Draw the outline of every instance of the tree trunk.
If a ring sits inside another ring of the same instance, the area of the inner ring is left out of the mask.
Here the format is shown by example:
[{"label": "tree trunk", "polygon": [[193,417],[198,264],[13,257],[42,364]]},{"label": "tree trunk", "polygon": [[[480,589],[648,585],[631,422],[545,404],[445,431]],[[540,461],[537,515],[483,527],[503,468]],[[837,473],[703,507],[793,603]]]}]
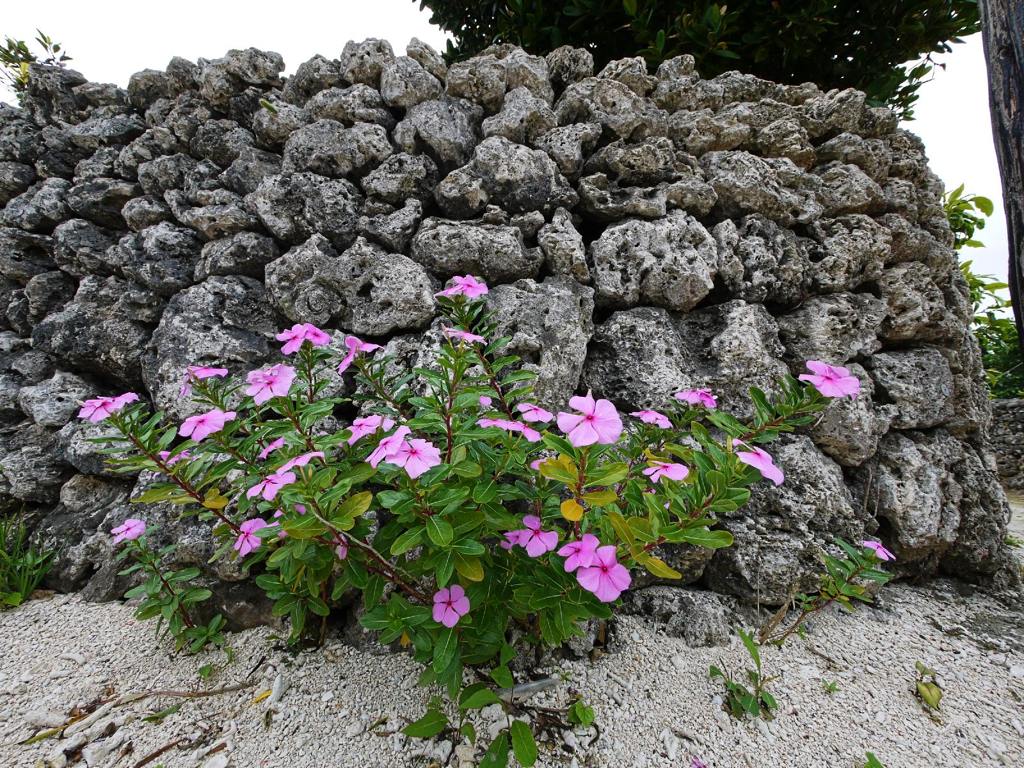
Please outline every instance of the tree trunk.
[{"label": "tree trunk", "polygon": [[980,4],[984,46],[988,72],[991,113],[995,147],[1001,174],[1009,247],[1009,283],[1015,318],[1022,347],[1024,349],[1024,226],[1024,0],[983,0]]}]

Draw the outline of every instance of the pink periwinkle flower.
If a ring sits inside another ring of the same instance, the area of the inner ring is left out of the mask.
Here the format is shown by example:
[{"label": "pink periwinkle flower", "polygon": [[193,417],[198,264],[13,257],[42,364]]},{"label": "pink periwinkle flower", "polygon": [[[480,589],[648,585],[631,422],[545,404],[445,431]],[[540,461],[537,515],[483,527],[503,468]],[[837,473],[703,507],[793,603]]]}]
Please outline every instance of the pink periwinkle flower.
[{"label": "pink periwinkle flower", "polygon": [[823,362],[811,360],[806,362],[806,367],[813,373],[799,375],[799,380],[811,383],[820,394],[828,398],[839,398],[847,396],[854,400],[859,393],[861,384],[858,378],[852,375],[847,368],[840,366],[832,366]]},{"label": "pink periwinkle flower", "polygon": [[78,414],[79,418],[95,423],[102,421],[122,409],[128,404],[139,401],[139,396],[132,391],[115,397],[102,396],[84,401]]},{"label": "pink periwinkle flower", "polygon": [[553,550],[557,547],[558,535],[556,531],[542,531],[540,518],[534,515],[526,515],[523,519],[524,528],[519,531],[519,539],[517,543],[525,548],[528,555],[533,558],[538,557],[549,551]]},{"label": "pink periwinkle flower", "polygon": [[539,472],[541,464],[542,464],[548,459],[543,456],[534,460],[529,463],[529,467],[533,470]]},{"label": "pink periwinkle flower", "polygon": [[282,364],[277,364],[267,369],[261,369],[252,371],[247,374],[249,384],[244,394],[252,396],[256,405],[261,405],[274,397],[287,395],[295,378],[296,373],[293,367]]},{"label": "pink periwinkle flower", "polygon": [[553,414],[540,406],[530,403],[521,403],[517,405],[517,409],[522,416],[523,421],[532,423],[543,422],[549,422],[554,418]]},{"label": "pink periwinkle flower", "polygon": [[570,573],[578,568],[592,566],[596,558],[596,552],[600,544],[599,538],[590,533],[583,535],[579,541],[570,542],[558,550],[557,554],[565,558],[564,570]]},{"label": "pink periwinkle flower", "polygon": [[716,396],[706,389],[687,389],[674,394],[674,398],[690,405],[698,405],[708,409],[717,409],[717,401]]},{"label": "pink periwinkle flower", "polygon": [[350,436],[347,441],[348,445],[353,445],[365,436],[372,434],[380,430],[389,431],[394,425],[394,421],[389,418],[374,414],[369,416],[357,418],[352,423],[349,428]]},{"label": "pink periwinkle flower", "polygon": [[576,396],[569,399],[569,406],[580,413],[560,412],[557,417],[557,423],[560,430],[567,435],[570,443],[577,448],[595,444],[614,444],[621,434],[623,427],[620,416],[612,403],[606,399],[595,400],[589,390],[586,396]]},{"label": "pink periwinkle flower", "polygon": [[509,432],[522,434],[529,442],[534,443],[541,440],[541,436],[539,432],[531,427],[523,423],[507,419],[499,418],[482,418],[477,421],[477,425],[485,428],[492,427],[501,429]]},{"label": "pink periwinkle flower", "polygon": [[286,355],[291,355],[300,349],[304,341],[309,341],[313,347],[319,347],[326,346],[330,341],[330,336],[324,331],[309,323],[294,324],[290,329],[286,329],[276,336],[277,340],[285,342],[280,352]]},{"label": "pink periwinkle flower", "polygon": [[577,572],[577,580],[584,589],[592,593],[602,602],[613,602],[631,584],[631,577],[629,572],[624,566],[617,562],[616,549],[615,545],[607,545],[596,548],[593,564],[588,567],[581,567]]},{"label": "pink periwinkle flower", "polygon": [[486,395],[481,395],[479,398],[479,403],[481,407],[485,408],[489,408],[492,404],[493,401],[491,397]]},{"label": "pink periwinkle flower", "polygon": [[168,468],[172,467],[177,463],[191,458],[190,451],[186,449],[176,454],[172,455],[170,451],[167,450],[159,451],[158,455],[161,460]]},{"label": "pink periwinkle flower", "polygon": [[708,766],[700,759],[696,757],[692,757],[691,764],[690,768],[708,768]]},{"label": "pink periwinkle flower", "polygon": [[435,294],[435,296],[453,297],[458,295],[462,295],[470,299],[477,298],[488,293],[488,289],[485,283],[472,275],[466,275],[462,276],[454,276],[451,280],[451,284],[443,290]]},{"label": "pink periwinkle flower", "polygon": [[294,472],[280,470],[265,478],[258,483],[247,490],[246,495],[249,499],[259,496],[269,501],[274,499],[280,489],[295,482],[297,478]]},{"label": "pink periwinkle flower", "polygon": [[368,456],[366,460],[372,467],[376,468],[381,461],[389,461],[398,453],[405,441],[405,437],[412,432],[407,426],[400,426],[394,433],[381,439],[374,451]]},{"label": "pink periwinkle flower", "polygon": [[464,330],[447,327],[443,327],[443,332],[447,338],[470,343],[485,343],[486,341],[484,337]]},{"label": "pink periwinkle flower", "polygon": [[200,442],[210,435],[222,430],[227,422],[234,420],[237,412],[231,411],[224,411],[216,408],[211,411],[186,418],[179,429],[179,434],[186,437],[190,437],[195,442]]},{"label": "pink periwinkle flower", "polygon": [[896,559],[894,554],[878,541],[870,540],[865,540],[860,543],[865,547],[872,550],[877,558],[882,561],[893,561]]},{"label": "pink periwinkle flower", "polygon": [[508,531],[503,534],[504,540],[499,543],[500,547],[506,550],[511,550],[514,546],[518,546],[522,544],[522,538],[523,530],[511,530],[513,531]]},{"label": "pink periwinkle flower", "polygon": [[663,429],[670,429],[672,425],[668,417],[658,411],[650,410],[641,410],[639,411],[631,412],[630,415],[647,424],[655,425]]},{"label": "pink periwinkle flower", "polygon": [[259,460],[265,460],[275,451],[285,445],[285,438],[281,437],[272,441],[263,448],[258,455]]},{"label": "pink periwinkle flower", "polygon": [[651,479],[652,482],[661,482],[661,479],[666,477],[671,480],[679,482],[683,481],[689,475],[689,470],[685,465],[678,463],[673,463],[654,460],[650,462],[651,466],[643,470],[643,474]]},{"label": "pink periwinkle flower", "polygon": [[403,442],[394,456],[389,457],[388,461],[404,468],[410,479],[416,479],[430,469],[441,464],[440,452],[432,443],[423,439],[412,439]]},{"label": "pink periwinkle flower", "polygon": [[740,461],[758,470],[764,478],[773,482],[776,486],[781,485],[784,479],[784,474],[782,470],[774,464],[772,456],[760,448],[751,446],[749,451],[739,451],[735,454]]},{"label": "pink periwinkle flower", "polygon": [[454,627],[462,617],[470,611],[470,602],[462,586],[454,583],[451,587],[438,590],[433,597],[433,619],[448,628]]},{"label": "pink periwinkle flower", "polygon": [[145,521],[134,518],[127,518],[121,525],[112,529],[111,533],[114,537],[112,544],[115,546],[123,541],[128,541],[137,539],[145,533],[146,527]]},{"label": "pink periwinkle flower", "polygon": [[228,369],[220,367],[196,366],[188,366],[181,386],[179,390],[179,396],[184,397],[190,396],[192,392],[192,383],[196,380],[204,380],[210,378],[227,376],[229,372]]},{"label": "pink periwinkle flower", "polygon": [[286,472],[297,467],[304,467],[315,458],[325,459],[325,455],[323,451],[312,451],[300,455],[288,461],[277,470],[279,472]]},{"label": "pink periwinkle flower", "polygon": [[358,354],[368,354],[381,348],[379,345],[363,341],[354,336],[347,336],[345,340],[345,344],[348,350],[346,355],[339,364],[337,370],[339,374],[344,373],[352,364]]},{"label": "pink periwinkle flower", "polygon": [[[277,520],[282,517],[285,513],[283,510],[279,509],[273,513],[273,518]],[[287,538],[287,533],[282,527],[278,534],[278,538],[281,539]],[[280,522],[275,522],[270,524],[273,526],[280,526]]]},{"label": "pink periwinkle flower", "polygon": [[349,548],[345,537],[340,534],[337,534],[334,540],[335,546],[334,550],[336,557],[340,560],[345,560],[347,557]]},{"label": "pink periwinkle flower", "polygon": [[243,522],[239,527],[239,533],[232,547],[238,552],[239,557],[244,557],[259,548],[261,544],[261,539],[256,535],[256,531],[270,526],[266,521],[261,518],[254,518]]}]

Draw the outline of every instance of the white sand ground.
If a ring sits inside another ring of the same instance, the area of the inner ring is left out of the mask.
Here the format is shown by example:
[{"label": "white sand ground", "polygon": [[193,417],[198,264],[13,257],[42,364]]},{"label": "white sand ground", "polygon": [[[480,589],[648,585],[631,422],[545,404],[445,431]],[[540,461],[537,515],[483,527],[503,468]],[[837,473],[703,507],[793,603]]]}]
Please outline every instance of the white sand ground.
[{"label": "white sand ground", "polygon": [[[695,649],[662,633],[658,624],[636,617],[622,617],[611,652],[595,662],[574,660],[544,671],[563,678],[559,686],[531,701],[555,706],[579,691],[595,706],[601,733],[587,749],[587,737],[556,732],[541,749],[543,766],[688,766],[695,756],[712,768],[862,766],[866,750],[874,751],[888,768],[919,766],[1024,766],[1024,614],[983,596],[962,596],[963,587],[938,582],[927,587],[891,586],[878,606],[850,615],[826,615],[812,626],[814,653],[802,640],[765,652],[767,671],[783,675],[772,687],[782,707],[775,721],[735,723],[718,706],[719,687],[706,676],[710,662],[738,668],[745,662],[741,647]],[[80,765],[224,768],[228,766],[270,768],[468,765],[469,749],[406,739],[395,731],[422,712],[430,693],[414,686],[419,667],[406,657],[331,641],[321,650],[292,654],[265,628],[231,636],[237,660],[207,681],[196,670],[219,656],[183,657],[153,639],[153,626],[135,623],[130,605],[84,603],[78,597],[58,595],[0,614],[0,766]],[[196,700],[161,696],[99,710],[99,716],[31,745],[19,744],[40,731],[66,723],[73,710],[136,692],[159,690],[198,691],[249,682],[249,688]],[[911,693],[916,660],[935,668],[946,692],[940,717],[931,719]],[[279,700],[253,700],[277,680],[289,684]],[[177,704],[181,708],[155,723],[141,718]],[[478,727],[483,732],[491,725],[486,712]],[[826,680],[838,684],[835,693],[825,691]]]}]

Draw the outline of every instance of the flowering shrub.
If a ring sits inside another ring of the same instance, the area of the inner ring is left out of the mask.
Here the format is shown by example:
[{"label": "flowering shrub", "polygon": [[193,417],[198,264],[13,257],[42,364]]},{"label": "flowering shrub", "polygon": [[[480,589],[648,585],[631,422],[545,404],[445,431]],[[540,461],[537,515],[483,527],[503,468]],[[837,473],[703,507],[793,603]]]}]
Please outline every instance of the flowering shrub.
[{"label": "flowering shrub", "polygon": [[[716,516],[746,504],[751,484],[763,478],[782,484],[784,474],[761,445],[814,419],[830,397],[856,396],[859,382],[845,369],[811,361],[804,385],[787,376],[775,400],[752,388],[754,418],[747,424],[722,411],[711,391],[668,392],[662,409],[620,414],[612,403],[588,394],[571,398],[566,409],[554,414],[531,400],[531,374],[518,369],[482,300],[488,287],[472,276],[463,276],[437,295],[445,335],[433,367],[396,372],[378,346],[348,335],[340,352],[327,333],[309,324],[297,324],[279,335],[287,361],[248,373],[242,383],[222,368],[191,366],[181,387],[201,408],[179,425],[165,425],[162,414],[150,414],[133,393],[87,401],[80,415],[115,426],[113,465],[127,471],[153,470],[164,476],[136,501],[181,504],[185,513],[211,521],[222,543],[215,557],[238,557],[272,600],[275,614],[289,617],[293,640],[313,631],[311,617],[324,617],[353,590],[362,594],[362,623],[387,643],[400,640],[427,667],[420,682],[442,686],[467,709],[498,701],[480,683],[462,690],[464,666],[488,668],[484,679],[497,688],[512,687],[513,636],[557,646],[578,633],[587,619],[608,619],[636,568],[668,580],[680,576],[653,551],[665,543],[717,548],[732,545],[732,535],[716,527]],[[355,396],[329,395],[332,378],[354,375]],[[448,726],[438,708],[414,733],[432,735]],[[520,733],[507,736],[517,756],[525,739]],[[131,539],[133,520],[117,535]],[[347,408],[351,423],[338,422]]]}]

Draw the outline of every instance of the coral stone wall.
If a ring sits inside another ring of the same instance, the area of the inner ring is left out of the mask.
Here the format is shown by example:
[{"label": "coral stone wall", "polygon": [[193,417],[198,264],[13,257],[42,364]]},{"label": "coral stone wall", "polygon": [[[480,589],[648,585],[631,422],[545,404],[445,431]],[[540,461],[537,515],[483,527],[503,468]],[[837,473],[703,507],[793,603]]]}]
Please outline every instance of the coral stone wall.
[{"label": "coral stone wall", "polygon": [[[106,530],[126,516],[134,479],[110,474],[90,438],[102,429],[73,419],[77,402],[89,395],[136,389],[177,419],[189,410],[177,392],[187,363],[219,363],[240,374],[276,357],[275,329],[304,320],[379,341],[403,363],[415,363],[438,339],[432,295],[451,274],[476,273],[494,287],[489,298],[517,352],[538,374],[539,398],[556,407],[575,391],[590,388],[626,409],[659,405],[679,387],[710,387],[726,408],[743,409],[748,386],[769,388],[784,371],[799,373],[808,357],[849,366],[864,386],[860,399],[832,404],[818,425],[772,449],[789,479],[781,488],[759,487],[749,508],[722,521],[737,537],[732,550],[670,553],[689,581],[764,603],[778,602],[818,567],[817,552],[832,537],[880,536],[909,574],[943,570],[977,579],[998,569],[1008,509],[983,445],[990,414],[976,347],[966,325],[970,306],[940,202],[942,185],[928,167],[921,142],[854,90],[822,92],[812,84],[780,85],[735,72],[702,80],[686,55],[649,72],[640,58],[612,62],[595,76],[588,52],[563,47],[542,58],[505,45],[448,68],[435,51],[415,39],[400,57],[382,40],[349,43],[338,58],[314,57],[285,79],[280,55],[252,49],[133,75],[127,89],[88,82],[75,72],[35,66],[23,108],[0,107],[0,464],[3,492],[37,510],[38,530],[63,549],[52,581],[102,597],[118,593]],[[204,563],[213,546],[205,527],[155,509],[183,559]],[[221,565],[213,575],[232,583],[242,575]],[[246,592],[239,582],[234,615],[245,614]]]},{"label": "coral stone wall", "polygon": [[1024,491],[1024,399],[1000,399],[992,401],[993,417],[991,429],[991,443],[997,464],[999,479],[1006,488]]}]

